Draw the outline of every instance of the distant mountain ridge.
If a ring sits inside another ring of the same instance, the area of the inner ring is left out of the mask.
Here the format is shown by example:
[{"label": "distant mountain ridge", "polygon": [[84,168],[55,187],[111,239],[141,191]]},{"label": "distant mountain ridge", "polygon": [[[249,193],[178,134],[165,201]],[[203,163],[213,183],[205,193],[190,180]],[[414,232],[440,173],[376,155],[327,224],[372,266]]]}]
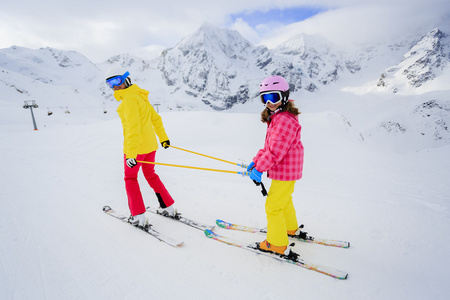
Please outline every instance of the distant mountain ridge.
[{"label": "distant mountain ridge", "polygon": [[282,75],[289,81],[292,92],[306,92],[317,93],[324,89],[339,87],[340,83],[358,80],[374,81],[379,78],[374,85],[377,90],[397,92],[419,89],[449,72],[450,42],[447,34],[438,29],[434,29],[424,36],[413,39],[349,50],[340,49],[318,36],[298,34],[273,49],[262,46],[254,46],[235,31],[221,28],[204,23],[194,34],[185,38],[176,46],[164,50],[159,58],[147,60],[127,54],[117,55],[100,64],[94,64],[80,53],[49,48],[34,50],[14,46],[0,50],[0,91],[9,98],[41,98],[52,91],[64,94],[65,101],[74,102],[80,93],[98,103],[114,100],[104,83],[104,72],[112,66],[120,66],[130,71],[133,82],[151,90],[152,96],[169,107],[182,107],[192,109],[206,105],[216,110],[225,110],[253,99],[258,95],[258,85],[261,79],[272,74]]}]

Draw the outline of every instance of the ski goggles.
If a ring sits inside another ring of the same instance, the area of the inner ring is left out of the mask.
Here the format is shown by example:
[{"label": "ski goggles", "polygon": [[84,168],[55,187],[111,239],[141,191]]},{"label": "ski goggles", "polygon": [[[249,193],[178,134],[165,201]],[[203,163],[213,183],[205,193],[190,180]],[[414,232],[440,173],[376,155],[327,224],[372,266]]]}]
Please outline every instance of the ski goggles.
[{"label": "ski goggles", "polygon": [[280,91],[271,91],[269,92],[264,92],[260,94],[260,97],[263,104],[267,104],[267,102],[271,102],[273,104],[277,104],[282,101],[283,97]]},{"label": "ski goggles", "polygon": [[125,81],[125,80],[130,74],[128,71],[123,74],[124,75],[119,75],[114,77],[108,78],[106,81],[106,83],[111,89],[115,87],[113,86],[118,86],[122,85]]}]

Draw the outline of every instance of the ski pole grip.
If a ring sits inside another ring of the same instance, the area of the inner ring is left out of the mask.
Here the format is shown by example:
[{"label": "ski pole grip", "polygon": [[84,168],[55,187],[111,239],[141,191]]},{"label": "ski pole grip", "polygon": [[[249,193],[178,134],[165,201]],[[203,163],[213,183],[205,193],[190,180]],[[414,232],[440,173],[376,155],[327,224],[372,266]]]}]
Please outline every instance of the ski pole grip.
[{"label": "ski pole grip", "polygon": [[261,184],[261,192],[263,196],[267,196],[268,194],[263,183],[262,182],[258,182],[254,180],[252,181],[257,185],[255,186],[260,186]]},{"label": "ski pole grip", "polygon": [[263,196],[267,196],[268,194],[266,189],[265,188],[264,184],[261,182],[261,192]]}]

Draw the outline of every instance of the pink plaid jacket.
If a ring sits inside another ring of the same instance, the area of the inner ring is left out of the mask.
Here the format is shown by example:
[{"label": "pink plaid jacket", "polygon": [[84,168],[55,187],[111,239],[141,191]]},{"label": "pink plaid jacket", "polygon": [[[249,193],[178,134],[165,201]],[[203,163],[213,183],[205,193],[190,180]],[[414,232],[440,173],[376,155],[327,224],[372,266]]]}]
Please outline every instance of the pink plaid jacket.
[{"label": "pink plaid jacket", "polygon": [[299,180],[302,176],[304,150],[301,141],[301,127],[297,117],[288,112],[280,112],[272,116],[268,126],[264,147],[263,149],[259,150],[257,154],[253,159],[256,169],[261,172],[267,172],[268,178],[283,181],[290,181]]}]

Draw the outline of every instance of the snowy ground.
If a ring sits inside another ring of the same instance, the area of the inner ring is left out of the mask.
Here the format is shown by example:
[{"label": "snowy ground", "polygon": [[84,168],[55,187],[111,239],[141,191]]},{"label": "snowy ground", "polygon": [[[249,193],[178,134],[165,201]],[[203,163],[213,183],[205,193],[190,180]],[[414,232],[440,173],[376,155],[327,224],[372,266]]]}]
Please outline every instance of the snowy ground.
[{"label": "snowy ground", "polygon": [[[342,111],[314,109],[305,104],[305,111],[301,116],[305,154],[304,178],[297,183],[294,198],[299,219],[311,235],[351,241],[351,248],[343,249],[297,242],[295,250],[310,261],[347,271],[350,277],[343,281],[207,239],[201,231],[154,215],[148,216],[156,229],[185,241],[181,248],[173,248],[104,214],[101,209],[105,204],[127,213],[127,204],[123,181],[121,124],[113,111],[104,116],[77,118],[76,113],[47,116],[36,108],[39,130],[33,132],[29,110],[10,106],[2,108],[0,128],[0,155],[4,157],[0,177],[0,299],[181,299],[448,299],[450,295],[447,274],[450,267],[450,243],[446,237],[450,228],[449,210],[450,190],[450,145],[400,153],[369,139],[362,139],[358,131],[345,125],[341,116]],[[237,175],[157,166],[157,171],[174,198],[179,211],[189,218],[212,224],[217,218],[253,226],[265,226],[264,200],[259,189],[248,178]],[[166,130],[173,145],[232,161],[248,163],[263,143],[266,128],[259,120],[259,106],[254,113],[178,112],[162,112]],[[237,167],[172,149],[158,150],[157,161],[178,164],[232,170]],[[265,236],[216,229],[221,233],[250,241],[262,241]],[[157,200],[151,189],[142,180],[141,187],[147,205],[156,206]],[[271,181],[264,179],[268,188]]]}]

